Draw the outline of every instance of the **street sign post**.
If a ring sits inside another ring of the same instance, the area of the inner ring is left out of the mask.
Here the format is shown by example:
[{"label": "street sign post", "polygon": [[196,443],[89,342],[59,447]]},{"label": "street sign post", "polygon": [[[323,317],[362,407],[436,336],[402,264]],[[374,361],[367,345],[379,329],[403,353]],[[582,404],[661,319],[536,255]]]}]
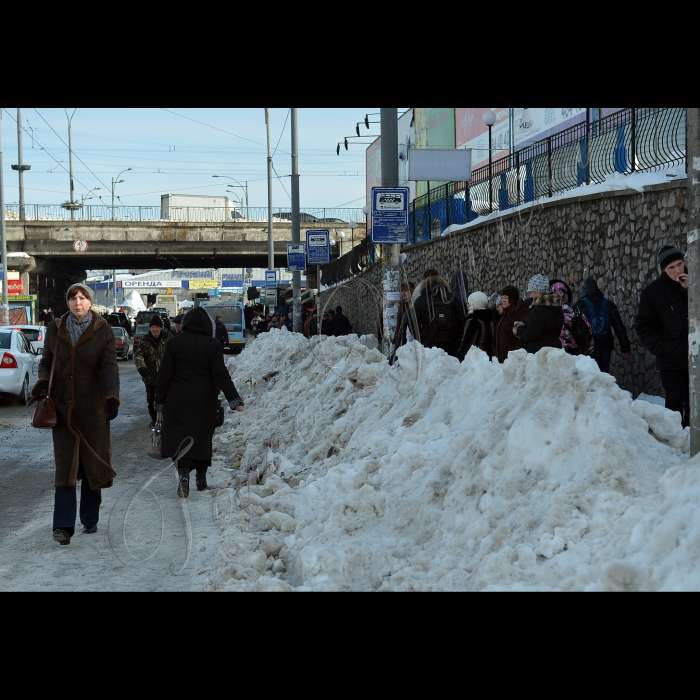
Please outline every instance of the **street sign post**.
[{"label": "street sign post", "polygon": [[302,243],[298,244],[287,244],[287,270],[291,272],[302,271],[306,270],[306,248],[305,244]]},{"label": "street sign post", "polygon": [[331,260],[330,251],[330,235],[329,230],[307,230],[306,235],[307,263],[309,266],[314,265],[322,265],[329,264]]},{"label": "street sign post", "polygon": [[276,288],[277,284],[277,270],[265,270],[265,287],[272,287]]},{"label": "street sign post", "polygon": [[386,244],[391,245],[408,243],[408,218],[409,188],[405,187],[388,188],[384,187],[373,187],[372,192],[372,244]]}]

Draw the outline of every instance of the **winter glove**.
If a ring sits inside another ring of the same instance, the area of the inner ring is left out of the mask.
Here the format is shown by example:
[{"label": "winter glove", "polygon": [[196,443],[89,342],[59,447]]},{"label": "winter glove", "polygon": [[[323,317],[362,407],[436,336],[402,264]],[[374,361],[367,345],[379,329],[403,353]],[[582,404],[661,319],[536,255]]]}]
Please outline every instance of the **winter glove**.
[{"label": "winter glove", "polygon": [[242,399],[238,398],[240,399],[235,399],[229,402],[229,408],[232,410],[237,410],[241,412],[243,411],[244,405]]},{"label": "winter glove", "polygon": [[107,400],[105,407],[105,411],[110,421],[115,419],[118,414],[118,403],[115,398],[111,398]]},{"label": "winter glove", "polygon": [[147,371],[145,367],[139,367],[138,370],[139,374],[143,377],[145,378],[147,374]]},{"label": "winter glove", "polygon": [[518,328],[525,326],[525,322],[515,321],[513,327],[513,332],[514,336],[519,337],[518,334]]},{"label": "winter glove", "polygon": [[43,393],[44,394],[48,394],[48,389],[49,379],[39,379],[35,385],[32,390],[32,396],[39,396]]},{"label": "winter glove", "polygon": [[157,412],[163,412],[165,407],[165,404],[159,404],[154,402],[154,407]]}]

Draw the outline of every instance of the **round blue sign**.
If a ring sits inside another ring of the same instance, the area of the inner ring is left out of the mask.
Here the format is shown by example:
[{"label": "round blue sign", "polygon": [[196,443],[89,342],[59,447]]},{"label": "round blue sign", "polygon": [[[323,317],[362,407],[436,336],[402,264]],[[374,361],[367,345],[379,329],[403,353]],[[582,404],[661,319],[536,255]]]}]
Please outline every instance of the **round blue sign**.
[{"label": "round blue sign", "polygon": [[253,273],[253,268],[246,268],[246,273],[250,275],[251,274]]}]

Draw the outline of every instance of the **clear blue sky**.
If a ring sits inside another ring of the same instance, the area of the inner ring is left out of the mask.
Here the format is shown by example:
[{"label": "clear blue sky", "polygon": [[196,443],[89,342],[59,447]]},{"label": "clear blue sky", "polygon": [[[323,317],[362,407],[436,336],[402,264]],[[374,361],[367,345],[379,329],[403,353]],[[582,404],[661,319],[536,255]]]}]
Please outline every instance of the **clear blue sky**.
[{"label": "clear blue sky", "polygon": [[[160,206],[160,194],[179,193],[225,195],[226,180],[211,175],[226,175],[249,184],[250,206],[267,207],[266,131],[263,108],[171,108],[132,109],[78,108],[72,120],[73,160],[76,200],[96,186],[102,188],[91,196],[102,196],[104,204],[111,204],[111,179],[130,166],[132,170],[121,175],[125,182],[115,188],[124,205]],[[347,152],[341,144],[340,156],[336,156],[336,145],[346,136],[355,136],[355,125],[368,113],[378,112],[380,108],[354,108],[314,109],[298,108],[300,196],[302,207],[363,207],[365,202],[365,145],[351,145]],[[58,204],[69,199],[67,118],[63,108],[23,108],[23,143],[24,163],[33,166],[25,175],[25,200],[27,204]],[[273,206],[289,207],[291,160],[291,134],[287,108],[270,109],[272,148],[279,144],[272,160],[280,180],[273,180]],[[17,161],[16,108],[8,107],[2,111],[3,166],[6,205],[19,202],[18,175],[10,166]],[[368,131],[362,123],[360,134],[379,134],[379,124],[371,124]],[[372,137],[350,139],[348,143],[373,141]],[[100,204],[95,198],[85,204]]]}]

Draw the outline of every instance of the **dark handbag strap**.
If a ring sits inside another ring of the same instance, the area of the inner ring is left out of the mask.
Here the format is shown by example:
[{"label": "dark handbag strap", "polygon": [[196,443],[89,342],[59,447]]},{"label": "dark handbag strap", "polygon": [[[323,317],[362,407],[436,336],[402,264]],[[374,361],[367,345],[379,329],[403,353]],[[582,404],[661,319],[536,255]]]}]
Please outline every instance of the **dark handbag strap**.
[{"label": "dark handbag strap", "polygon": [[51,396],[51,391],[52,383],[56,361],[56,355],[58,342],[59,338],[58,334],[59,324],[57,320],[56,322],[57,332],[57,336],[55,342],[53,350],[52,362],[48,389],[47,396]]}]

